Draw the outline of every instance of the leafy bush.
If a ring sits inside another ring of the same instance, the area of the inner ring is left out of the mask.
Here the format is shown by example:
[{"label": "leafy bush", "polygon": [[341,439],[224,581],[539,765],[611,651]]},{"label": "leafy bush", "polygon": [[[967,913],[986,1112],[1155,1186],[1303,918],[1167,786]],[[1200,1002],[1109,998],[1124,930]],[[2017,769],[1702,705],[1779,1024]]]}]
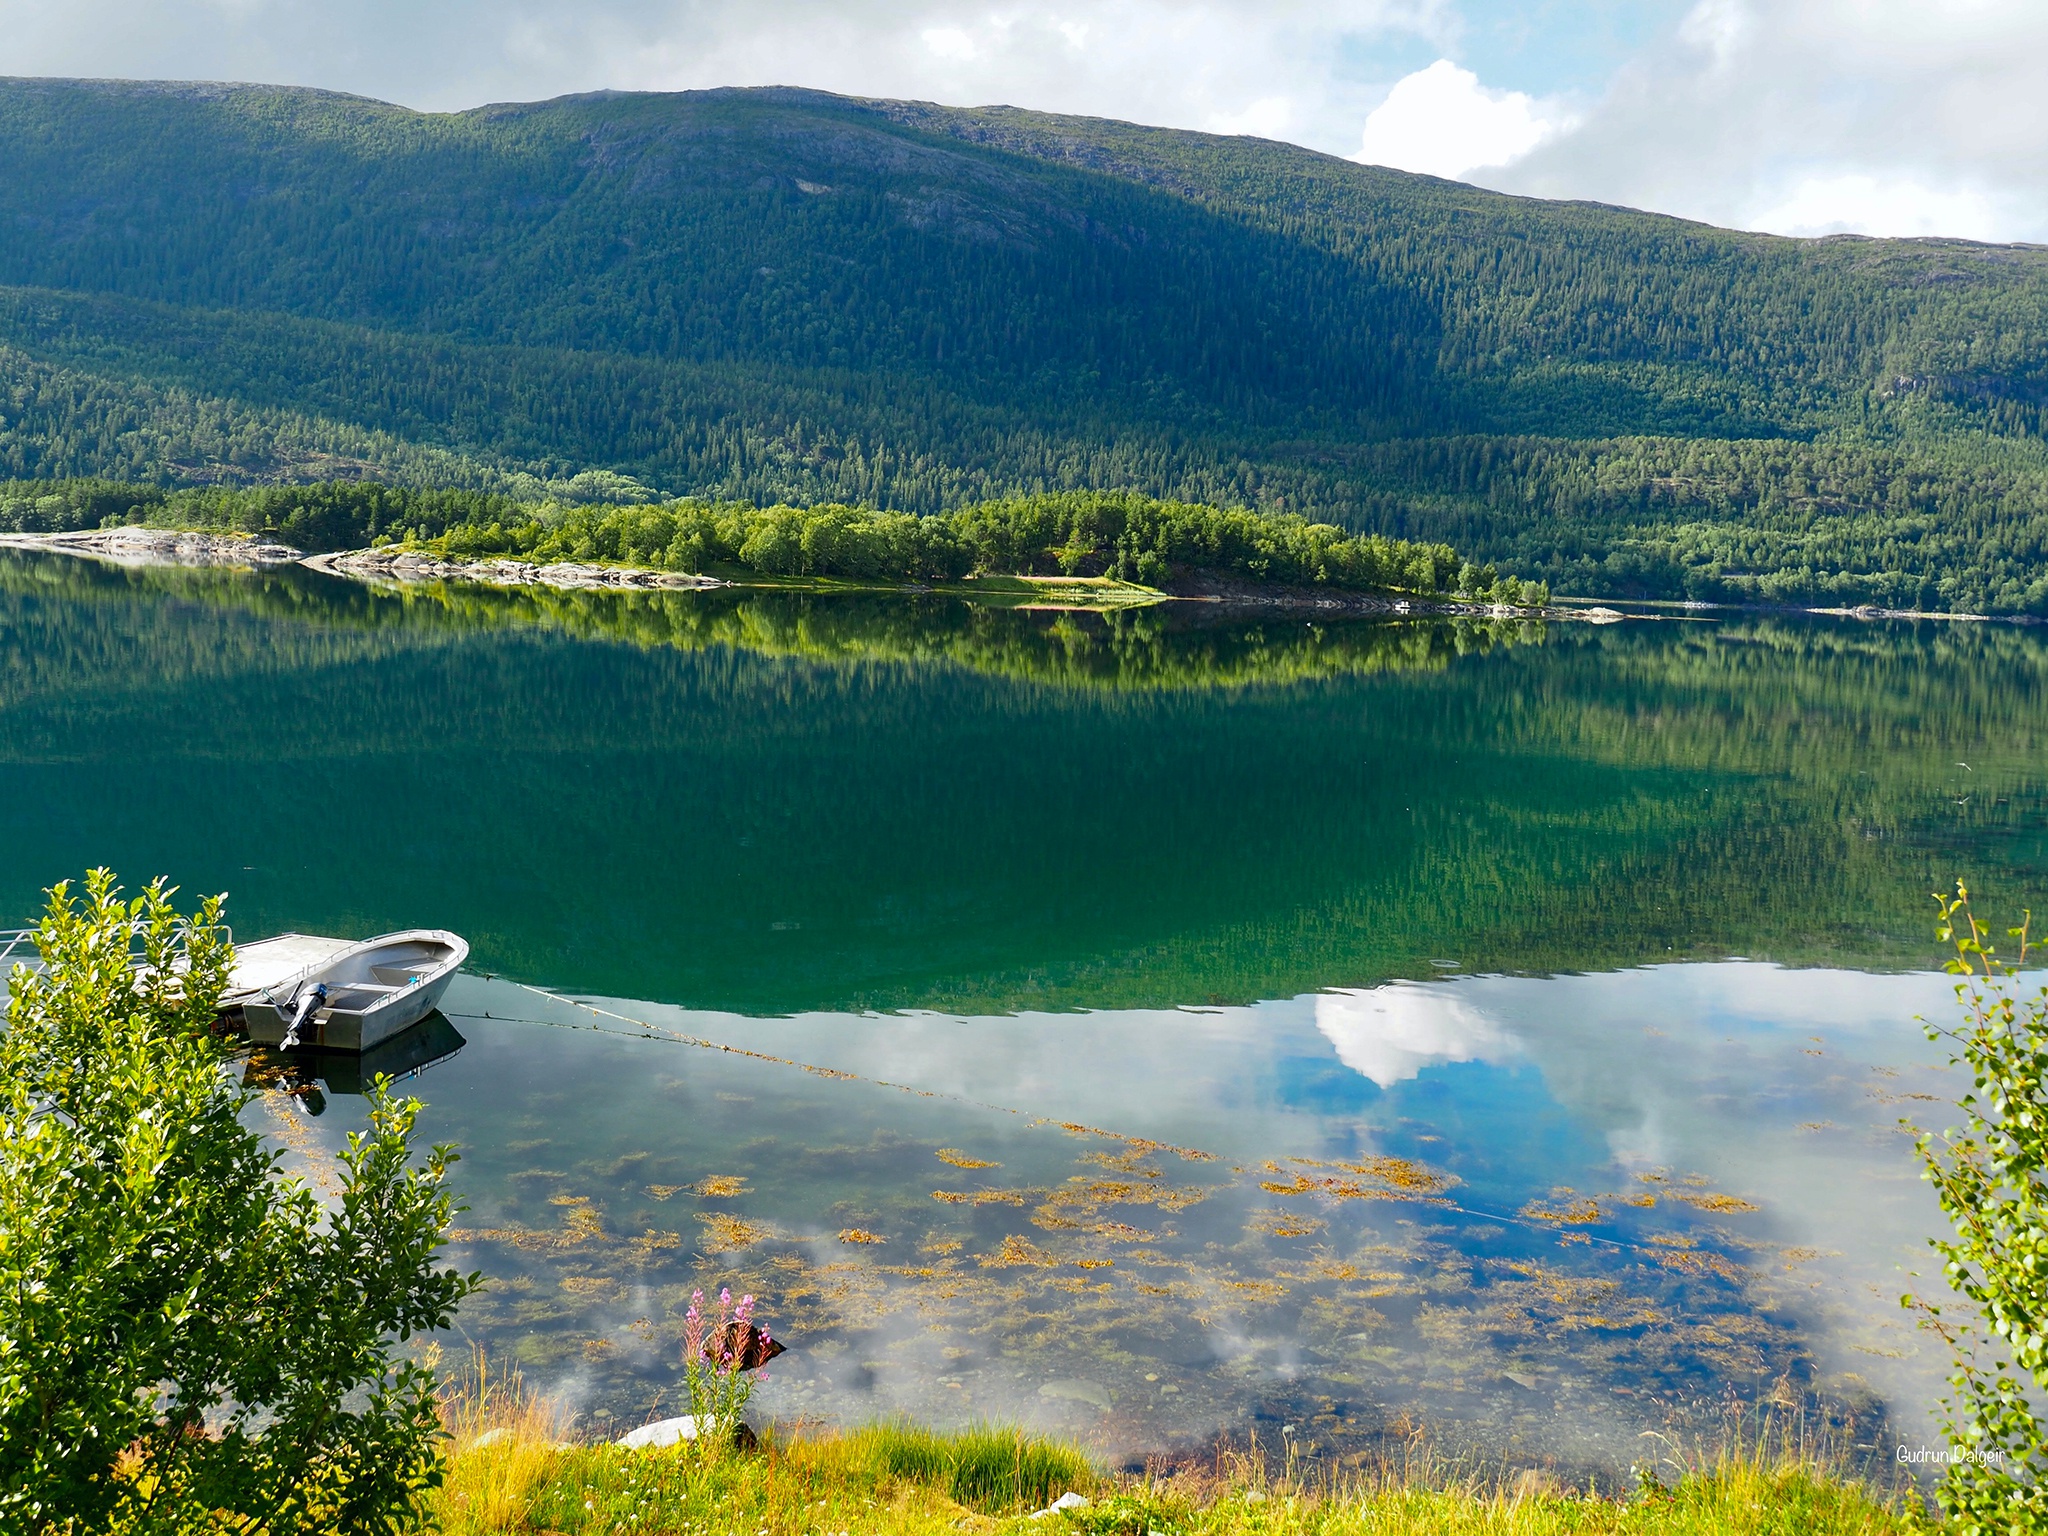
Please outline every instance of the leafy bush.
[{"label": "leafy bush", "polygon": [[1957,1316],[1907,1297],[1951,1348],[1955,1360],[1946,1407],[1951,1457],[1940,1493],[1941,1502],[1965,1535],[2048,1530],[2048,1422],[2041,1415],[2048,1398],[2048,986],[2027,997],[2015,982],[2029,951],[2027,926],[2008,930],[2019,946],[2011,964],[2000,958],[1970,909],[1967,889],[1959,883],[1954,898],[1937,897],[1942,909],[1941,938],[1955,947],[1950,963],[1965,1021],[1959,1030],[1929,1029],[1931,1039],[1950,1041],[1973,1080],[1961,1103],[1965,1124],[1940,1136],[1922,1135],[1917,1144],[1955,1239],[1935,1242],[1950,1287],[1970,1304],[1976,1316]]},{"label": "leafy bush", "polygon": [[181,919],[161,881],[125,902],[107,870],[88,874],[82,899],[56,886],[38,936],[41,970],[16,969],[0,1057],[0,1529],[33,1532],[381,1532],[405,1529],[440,1472],[433,1372],[394,1355],[393,1340],[448,1326],[456,1304],[479,1283],[433,1262],[453,1207],[443,1181],[453,1153],[437,1146],[419,1167],[408,1156],[417,1103],[373,1090],[368,1131],[351,1135],[334,1186],[322,1200],[241,1122],[251,1096],[224,1071],[224,1047],[210,1031],[234,959],[215,898]]}]

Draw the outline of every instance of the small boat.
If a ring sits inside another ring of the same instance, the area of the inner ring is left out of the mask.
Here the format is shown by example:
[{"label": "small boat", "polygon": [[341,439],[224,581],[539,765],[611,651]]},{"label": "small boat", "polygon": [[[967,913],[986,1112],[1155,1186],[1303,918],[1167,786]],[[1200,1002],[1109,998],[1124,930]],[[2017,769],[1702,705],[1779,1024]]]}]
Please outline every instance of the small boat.
[{"label": "small boat", "polygon": [[469,952],[465,939],[444,930],[406,930],[353,944],[317,959],[246,997],[240,1006],[247,1035],[253,1043],[291,1049],[305,1045],[329,1051],[368,1052],[432,1013]]}]

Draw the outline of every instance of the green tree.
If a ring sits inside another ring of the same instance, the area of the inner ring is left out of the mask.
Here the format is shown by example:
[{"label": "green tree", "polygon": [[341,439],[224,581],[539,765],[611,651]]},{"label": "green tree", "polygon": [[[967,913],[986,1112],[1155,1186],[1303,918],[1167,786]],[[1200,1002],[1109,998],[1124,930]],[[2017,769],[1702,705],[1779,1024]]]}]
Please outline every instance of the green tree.
[{"label": "green tree", "polygon": [[479,1280],[434,1263],[453,1205],[444,1180],[454,1154],[438,1146],[416,1165],[408,1151],[418,1101],[394,1101],[381,1081],[371,1095],[369,1129],[350,1136],[335,1177],[317,1193],[242,1123],[251,1095],[232,1078],[212,1026],[233,958],[215,897],[185,919],[161,881],[124,901],[110,871],[92,871],[80,896],[66,883],[54,887],[37,939],[42,965],[15,969],[0,1056],[0,1532],[388,1532],[410,1526],[422,1492],[439,1481],[439,1427],[431,1368],[397,1353],[395,1342],[442,1327]]},{"label": "green tree", "polygon": [[1970,1305],[1960,1314],[1908,1298],[1954,1354],[1946,1414],[1951,1456],[1939,1499],[1965,1536],[2048,1530],[2048,1422],[2040,1415],[2048,1397],[2048,986],[2028,997],[2015,982],[2029,951],[2027,925],[2008,930],[2019,946],[2010,964],[2000,958],[1970,909],[1967,889],[1959,882],[1954,898],[1936,896],[1942,907],[1941,938],[1955,947],[1951,970],[1965,1021],[1957,1030],[1929,1029],[1930,1037],[1951,1042],[1973,1085],[1961,1101],[1963,1127],[1918,1138],[1918,1148],[1955,1238],[1935,1241],[1949,1286]]}]

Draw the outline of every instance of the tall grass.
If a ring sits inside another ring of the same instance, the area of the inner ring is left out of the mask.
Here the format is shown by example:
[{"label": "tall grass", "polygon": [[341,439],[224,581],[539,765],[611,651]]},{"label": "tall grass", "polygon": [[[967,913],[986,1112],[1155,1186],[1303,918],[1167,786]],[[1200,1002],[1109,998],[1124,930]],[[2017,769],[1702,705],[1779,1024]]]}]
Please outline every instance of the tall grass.
[{"label": "tall grass", "polygon": [[868,1467],[878,1479],[901,1479],[943,1489],[952,1500],[986,1513],[999,1513],[1019,1507],[1041,1508],[1065,1492],[1094,1486],[1098,1476],[1079,1450],[1008,1427],[987,1424],[949,1435],[901,1421],[867,1426],[841,1436],[838,1450],[852,1464]]},{"label": "tall grass", "polygon": [[446,1478],[436,1501],[445,1530],[458,1536],[487,1536],[531,1528],[523,1522],[528,1512],[562,1466],[562,1434],[553,1404],[528,1389],[517,1371],[493,1371],[485,1354],[477,1349],[467,1370],[453,1378],[441,1400],[441,1416],[449,1437]]}]

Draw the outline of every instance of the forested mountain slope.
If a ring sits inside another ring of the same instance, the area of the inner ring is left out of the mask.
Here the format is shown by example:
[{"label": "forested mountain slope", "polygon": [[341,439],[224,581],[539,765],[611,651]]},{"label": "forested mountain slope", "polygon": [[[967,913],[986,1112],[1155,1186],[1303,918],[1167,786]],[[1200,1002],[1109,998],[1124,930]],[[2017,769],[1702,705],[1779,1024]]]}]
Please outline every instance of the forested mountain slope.
[{"label": "forested mountain slope", "polygon": [[0,477],[99,475],[164,482],[375,476],[407,483],[616,498],[689,493],[937,510],[1008,492],[1099,486],[1300,511],[1362,529],[1440,540],[1568,592],[1747,595],[2048,612],[2048,251],[1943,241],[1783,240],[1591,205],[1545,203],[1355,164],[1285,145],[998,109],[960,110],[778,90],[592,96],[434,116],[340,95],[278,88],[13,80],[0,94]]}]

